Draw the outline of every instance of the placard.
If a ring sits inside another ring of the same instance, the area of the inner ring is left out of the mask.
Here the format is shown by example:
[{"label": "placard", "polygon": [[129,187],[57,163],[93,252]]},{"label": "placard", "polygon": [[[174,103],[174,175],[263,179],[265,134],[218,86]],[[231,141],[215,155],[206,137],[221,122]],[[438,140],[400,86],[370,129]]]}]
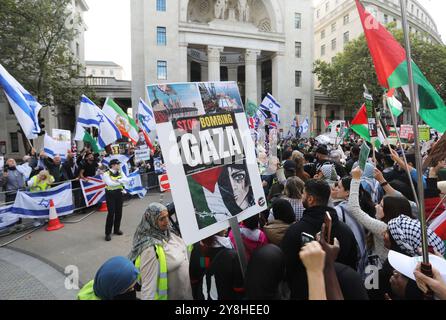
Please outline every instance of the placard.
[{"label": "placard", "polygon": [[147,90],[155,115],[159,140],[169,176],[170,185],[183,238],[187,244],[192,244],[217,233],[229,227],[229,219],[235,216],[240,222],[266,209],[266,200],[260,177],[255,154],[255,148],[250,132],[236,82],[217,82],[215,83],[183,83],[148,86]]},{"label": "placard", "polygon": [[146,147],[140,147],[139,149],[135,149],[134,151],[135,161],[137,162],[150,160],[150,149],[149,149]]}]

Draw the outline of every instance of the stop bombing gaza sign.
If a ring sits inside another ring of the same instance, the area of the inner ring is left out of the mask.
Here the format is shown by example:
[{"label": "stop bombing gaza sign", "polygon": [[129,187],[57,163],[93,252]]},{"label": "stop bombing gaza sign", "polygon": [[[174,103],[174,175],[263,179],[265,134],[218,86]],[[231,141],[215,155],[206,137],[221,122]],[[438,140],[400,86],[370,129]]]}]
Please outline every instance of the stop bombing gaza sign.
[{"label": "stop bombing gaza sign", "polygon": [[192,244],[215,234],[229,227],[229,219],[235,216],[240,222],[267,209],[266,200],[259,173],[255,153],[255,149],[237,85],[233,82],[212,82],[210,83],[178,83],[147,86],[149,101],[154,112],[157,133],[168,175],[169,182],[183,239],[188,244]]}]

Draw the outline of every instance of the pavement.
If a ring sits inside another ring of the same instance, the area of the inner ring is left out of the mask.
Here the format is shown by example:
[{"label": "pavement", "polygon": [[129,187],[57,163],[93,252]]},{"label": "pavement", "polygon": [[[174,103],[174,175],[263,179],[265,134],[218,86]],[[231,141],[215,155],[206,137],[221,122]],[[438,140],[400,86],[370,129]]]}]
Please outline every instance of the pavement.
[{"label": "pavement", "polygon": [[[79,288],[93,278],[99,267],[108,259],[114,256],[127,256],[131,249],[134,233],[148,204],[152,202],[158,202],[167,203],[171,201],[170,193],[161,194],[152,190],[142,199],[132,199],[124,203],[123,215],[121,229],[125,234],[121,236],[113,236],[110,242],[104,241],[104,230],[107,213],[95,212],[90,215],[86,214],[76,214],[66,217],[61,222],[66,226],[58,231],[48,232],[43,227],[5,246],[8,242],[17,238],[27,232],[18,233],[0,238],[0,300],[69,300],[76,299],[77,292],[76,283]],[[79,281],[75,281],[77,274]]]}]

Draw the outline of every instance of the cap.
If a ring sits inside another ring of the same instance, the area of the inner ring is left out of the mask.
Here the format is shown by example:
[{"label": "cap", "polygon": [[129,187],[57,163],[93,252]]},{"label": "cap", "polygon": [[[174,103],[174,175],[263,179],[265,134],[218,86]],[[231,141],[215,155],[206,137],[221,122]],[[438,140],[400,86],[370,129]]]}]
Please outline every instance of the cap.
[{"label": "cap", "polygon": [[[411,279],[415,281],[414,272],[418,263],[422,262],[422,257],[410,257],[392,250],[388,253],[388,260],[392,267],[400,273]],[[446,260],[434,255],[429,254],[429,261],[433,268],[437,269],[441,275],[444,281],[446,281]]]},{"label": "cap", "polygon": [[116,164],[120,164],[120,161],[118,159],[114,159],[110,161],[109,164],[111,166]]}]

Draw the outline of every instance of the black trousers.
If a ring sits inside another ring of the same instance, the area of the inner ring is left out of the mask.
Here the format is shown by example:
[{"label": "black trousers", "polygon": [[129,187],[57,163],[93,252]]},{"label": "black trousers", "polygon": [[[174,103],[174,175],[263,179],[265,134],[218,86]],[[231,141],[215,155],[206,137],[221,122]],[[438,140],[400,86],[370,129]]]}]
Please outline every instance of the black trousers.
[{"label": "black trousers", "polygon": [[112,227],[114,227],[114,233],[118,232],[120,229],[121,220],[122,216],[123,198],[122,190],[118,190],[106,191],[106,200],[108,212],[105,229],[105,234],[110,235],[112,231]]}]

